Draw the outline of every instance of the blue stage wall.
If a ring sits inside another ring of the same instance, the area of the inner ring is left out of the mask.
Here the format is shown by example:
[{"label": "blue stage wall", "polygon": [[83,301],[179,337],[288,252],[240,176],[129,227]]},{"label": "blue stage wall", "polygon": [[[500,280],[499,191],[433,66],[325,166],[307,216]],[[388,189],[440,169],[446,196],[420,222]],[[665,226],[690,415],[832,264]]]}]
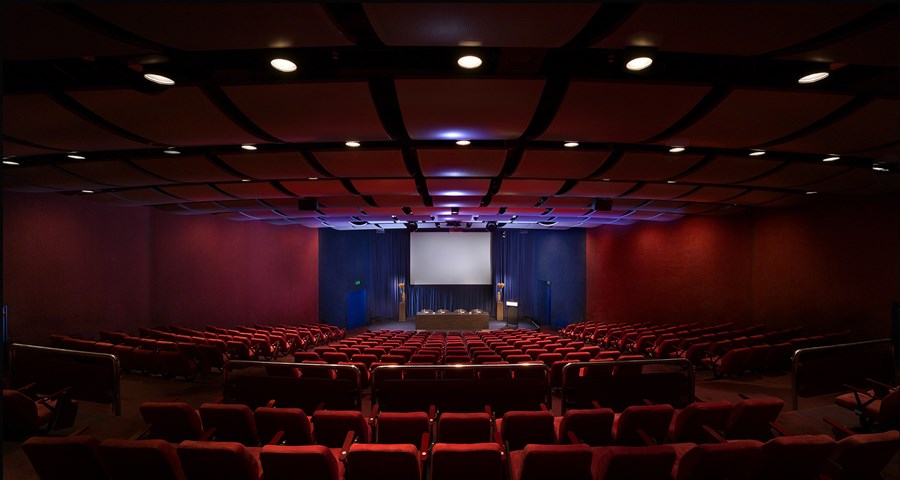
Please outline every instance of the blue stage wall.
[{"label": "blue stage wall", "polygon": [[[512,230],[495,232],[492,237],[492,270],[494,274],[494,286],[407,286],[407,316],[423,308],[482,308],[495,317],[496,282],[504,282],[503,300],[518,300],[520,323],[528,316],[539,324],[557,327],[583,320],[585,311],[585,232],[579,228],[565,231],[536,231]],[[409,233],[403,229],[378,233],[371,231],[342,231],[319,229],[319,321],[341,326],[347,325],[347,294],[353,290],[366,289],[368,318],[397,319],[400,296],[397,282],[408,282]]]}]

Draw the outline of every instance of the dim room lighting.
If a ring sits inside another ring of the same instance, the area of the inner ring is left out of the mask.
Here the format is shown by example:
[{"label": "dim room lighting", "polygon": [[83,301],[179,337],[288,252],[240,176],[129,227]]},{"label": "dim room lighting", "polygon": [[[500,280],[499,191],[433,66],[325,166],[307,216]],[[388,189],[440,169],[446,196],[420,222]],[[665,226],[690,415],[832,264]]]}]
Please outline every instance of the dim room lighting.
[{"label": "dim room lighting", "polygon": [[181,153],[181,152],[175,149],[171,148],[170,149],[164,150],[164,153],[172,155],[176,155]]},{"label": "dim room lighting", "polygon": [[680,153],[685,151],[685,147],[680,146],[676,146],[669,149],[670,154],[671,153]]},{"label": "dim room lighting", "polygon": [[92,190],[85,189],[80,191],[83,193],[90,194],[95,192]]},{"label": "dim room lighting", "polygon": [[11,160],[3,160],[3,164],[7,165],[18,166],[19,164],[18,162]]},{"label": "dim room lighting", "polygon": [[471,144],[472,143],[468,140],[457,140],[455,143],[460,146],[467,146]]},{"label": "dim room lighting", "polygon": [[652,58],[646,57],[637,57],[630,60],[626,63],[626,68],[631,71],[640,71],[645,69],[649,67],[653,62]]},{"label": "dim room lighting", "polygon": [[361,145],[360,142],[351,140],[351,141],[344,142],[347,147],[355,148],[360,146]]},{"label": "dim room lighting", "polygon": [[241,148],[245,150],[252,151],[257,150],[257,148],[255,145],[251,144],[244,144],[240,146],[242,147]]},{"label": "dim room lighting", "polygon": [[823,159],[822,161],[825,162],[831,162],[836,161],[840,159],[840,157],[836,155],[829,155],[829,156]]},{"label": "dim room lighting", "polygon": [[579,144],[579,143],[574,141],[564,142],[563,146],[569,148],[577,147]]},{"label": "dim room lighting", "polygon": [[766,154],[767,153],[763,150],[754,150],[748,155],[753,156],[761,156]]},{"label": "dim room lighting", "polygon": [[86,157],[76,154],[72,153],[74,154],[68,154],[67,157],[71,159],[80,160],[84,160]]}]

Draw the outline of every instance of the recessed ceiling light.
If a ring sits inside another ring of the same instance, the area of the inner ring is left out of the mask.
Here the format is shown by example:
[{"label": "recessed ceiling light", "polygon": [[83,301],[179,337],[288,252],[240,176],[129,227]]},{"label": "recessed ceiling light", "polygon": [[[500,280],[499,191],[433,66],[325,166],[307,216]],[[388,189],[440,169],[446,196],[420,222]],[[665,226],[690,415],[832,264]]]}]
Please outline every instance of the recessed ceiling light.
[{"label": "recessed ceiling light", "polygon": [[680,153],[685,151],[685,147],[680,146],[676,146],[669,149],[670,154],[671,153]]},{"label": "recessed ceiling light", "polygon": [[360,142],[351,140],[351,141],[344,142],[347,147],[355,148],[360,146],[361,145]]},{"label": "recessed ceiling light", "polygon": [[457,140],[455,143],[460,146],[467,146],[471,144],[472,143],[468,140]]},{"label": "recessed ceiling light", "polygon": [[82,160],[83,160],[87,157],[84,157],[84,156],[72,153],[73,154],[68,154],[67,157],[71,159]]},{"label": "recessed ceiling light", "polygon": [[154,83],[162,85],[170,86],[175,84],[174,80],[166,76],[160,74],[150,73],[145,73],[144,76],[145,79]]},{"label": "recessed ceiling light", "polygon": [[250,179],[243,179],[240,181],[245,182],[249,182],[252,180]]},{"label": "recessed ceiling light", "polygon": [[669,184],[674,184],[677,182],[673,180],[670,180],[666,182]]},{"label": "recessed ceiling light", "polygon": [[270,61],[271,66],[277,70],[288,73],[292,72],[297,70],[297,65],[293,62],[289,60],[281,58],[277,58]]},{"label": "recessed ceiling light", "polygon": [[95,192],[92,190],[84,189],[80,191],[83,193],[90,194]]},{"label": "recessed ceiling light", "polygon": [[241,148],[245,150],[252,151],[257,150],[257,148],[255,145],[251,144],[244,144],[240,146],[242,147]]},{"label": "recessed ceiling light", "polygon": [[579,143],[574,141],[564,142],[563,146],[569,148],[577,147],[579,144]]},{"label": "recessed ceiling light", "polygon": [[181,152],[175,149],[171,148],[163,151],[165,152],[163,153],[174,155],[180,154]]},{"label": "recessed ceiling light", "polygon": [[607,182],[611,180],[612,179],[607,178],[603,178],[602,181],[607,181]]},{"label": "recessed ceiling light", "polygon": [[459,58],[457,63],[460,67],[468,69],[473,69],[478,67],[482,65],[482,59],[476,56],[471,55],[467,55]]},{"label": "recessed ceiling light", "polygon": [[767,153],[763,150],[754,149],[751,153],[748,154],[751,156],[761,156],[766,154]]},{"label": "recessed ceiling light", "polygon": [[888,168],[880,166],[873,166],[872,169],[876,171],[884,172],[888,172],[889,170]]},{"label": "recessed ceiling light", "polygon": [[3,164],[8,165],[18,166],[19,164],[18,162],[10,160],[3,160]]},{"label": "recessed ceiling light", "polygon": [[643,70],[647,68],[653,63],[653,59],[645,56],[640,56],[642,57],[637,57],[630,60],[626,63],[626,68],[631,71],[639,71]]},{"label": "recessed ceiling light", "polygon": [[806,194],[809,195],[817,194],[817,192],[815,191],[807,191]]},{"label": "recessed ceiling light", "polygon": [[308,177],[308,180],[315,181],[313,180],[318,180],[318,177]]},{"label": "recessed ceiling light", "polygon": [[825,79],[830,75],[828,72],[823,71],[811,73],[802,77],[797,80],[798,83],[803,84],[808,84],[817,82]]},{"label": "recessed ceiling light", "polygon": [[829,156],[823,159],[822,161],[825,162],[831,162],[839,160],[841,158],[837,155],[829,155]]}]

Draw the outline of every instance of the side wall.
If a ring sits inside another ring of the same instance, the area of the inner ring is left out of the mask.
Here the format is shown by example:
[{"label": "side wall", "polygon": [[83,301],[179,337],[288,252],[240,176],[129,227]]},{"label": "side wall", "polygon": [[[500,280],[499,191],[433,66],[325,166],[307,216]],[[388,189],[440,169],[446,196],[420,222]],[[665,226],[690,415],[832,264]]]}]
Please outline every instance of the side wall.
[{"label": "side wall", "polygon": [[208,323],[226,326],[259,322],[313,322],[318,318],[318,251],[317,232],[311,229],[278,227],[254,222],[234,222],[212,217],[194,216],[189,218],[141,207],[129,208],[107,206],[76,197],[3,192],[3,303],[9,307],[10,340],[46,344],[49,333],[74,333],[95,337],[99,329],[118,329],[137,334],[137,328],[172,323],[199,328]]},{"label": "side wall", "polygon": [[742,324],[761,322],[775,328],[793,325],[808,325],[810,334],[852,327],[856,338],[886,337],[890,332],[890,304],[900,298],[900,204],[895,196],[861,196],[835,201],[824,198],[804,206],[786,209],[759,209],[755,214],[714,218],[691,218],[671,223],[600,227],[587,232],[587,318],[614,321],[714,322],[727,320]]}]

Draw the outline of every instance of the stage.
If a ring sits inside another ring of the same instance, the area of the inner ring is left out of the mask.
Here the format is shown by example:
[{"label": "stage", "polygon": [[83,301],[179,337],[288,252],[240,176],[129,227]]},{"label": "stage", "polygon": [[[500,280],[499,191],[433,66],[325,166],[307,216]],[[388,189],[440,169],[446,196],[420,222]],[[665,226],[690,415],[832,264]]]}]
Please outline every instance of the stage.
[{"label": "stage", "polygon": [[[365,328],[369,330],[377,330],[381,329],[392,330],[415,330],[415,322],[411,319],[407,321],[387,320],[376,319],[370,322]],[[539,329],[529,322],[520,322],[518,326],[507,326],[506,321],[498,321],[494,319],[489,319],[488,326],[488,330],[499,330],[505,328],[515,328],[529,330],[537,330]]]}]

